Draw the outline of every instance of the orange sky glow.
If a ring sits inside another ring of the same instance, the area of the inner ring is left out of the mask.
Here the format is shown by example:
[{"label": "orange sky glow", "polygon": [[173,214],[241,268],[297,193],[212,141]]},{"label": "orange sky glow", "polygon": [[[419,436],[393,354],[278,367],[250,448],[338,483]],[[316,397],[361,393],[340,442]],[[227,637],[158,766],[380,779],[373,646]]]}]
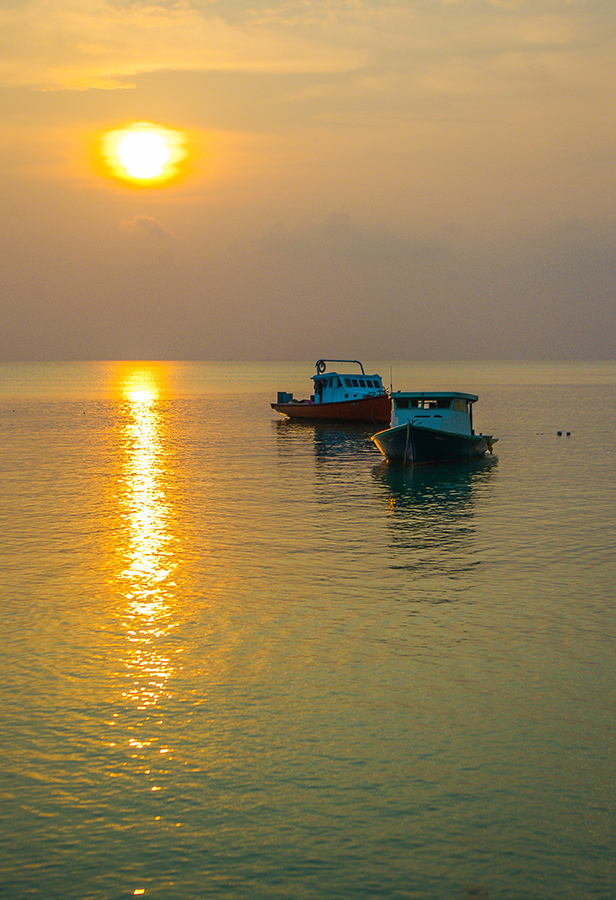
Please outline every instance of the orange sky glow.
[{"label": "orange sky glow", "polygon": [[[0,359],[70,358],[309,359],[324,356],[443,359],[488,358],[615,358],[616,217],[613,207],[616,143],[613,103],[616,57],[613,7],[603,0],[419,0],[411,4],[372,0],[273,4],[164,2],[154,4],[18,0],[1,10],[0,167],[3,194]],[[120,159],[119,135],[146,131]],[[169,142],[147,148],[148,132],[166,135]]]}]

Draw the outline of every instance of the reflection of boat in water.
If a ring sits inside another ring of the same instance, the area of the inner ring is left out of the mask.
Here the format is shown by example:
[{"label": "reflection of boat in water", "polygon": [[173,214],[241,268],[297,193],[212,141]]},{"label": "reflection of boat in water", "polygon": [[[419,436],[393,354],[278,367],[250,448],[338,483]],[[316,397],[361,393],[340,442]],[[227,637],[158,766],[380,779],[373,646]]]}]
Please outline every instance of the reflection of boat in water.
[{"label": "reflection of boat in water", "polygon": [[391,505],[399,509],[434,505],[436,511],[463,507],[476,493],[477,489],[487,481],[498,461],[497,457],[489,455],[473,461],[444,464],[436,467],[415,467],[389,466],[384,462],[374,468],[373,473],[376,482],[386,490]]},{"label": "reflection of boat in water", "polygon": [[333,457],[341,455],[368,455],[372,461],[375,457],[375,449],[370,440],[372,429],[367,423],[339,422],[325,422],[285,418],[274,423],[277,437],[281,438],[281,446],[285,446],[289,449],[296,448],[300,445],[310,447],[316,457]]},{"label": "reflection of boat in water", "polygon": [[[391,415],[391,402],[379,375],[366,375],[362,363],[357,360],[333,360],[319,359],[316,364],[317,373],[312,378],[314,382],[314,392],[309,399],[298,400],[294,398],[292,393],[278,392],[277,402],[270,405],[273,409],[285,416],[296,419],[365,422],[389,424]],[[359,366],[360,372],[342,373],[327,370],[327,363],[349,363]]]},{"label": "reflection of boat in water", "polygon": [[497,439],[489,435],[475,434],[472,425],[472,406],[478,399],[477,395],[459,392],[414,392],[392,392],[392,415],[390,428],[374,435],[372,439],[387,460],[417,466],[435,463],[443,463],[482,458],[488,451],[492,454],[492,448]]},{"label": "reflection of boat in water", "polygon": [[389,515],[386,521],[391,555],[391,569],[406,572],[413,580],[413,597],[432,603],[446,602],[467,584],[466,577],[472,574],[479,561],[474,540],[478,500],[488,494],[497,465],[496,457],[486,456],[476,461],[424,467],[392,466],[384,462],[372,469],[374,481],[389,509]]}]

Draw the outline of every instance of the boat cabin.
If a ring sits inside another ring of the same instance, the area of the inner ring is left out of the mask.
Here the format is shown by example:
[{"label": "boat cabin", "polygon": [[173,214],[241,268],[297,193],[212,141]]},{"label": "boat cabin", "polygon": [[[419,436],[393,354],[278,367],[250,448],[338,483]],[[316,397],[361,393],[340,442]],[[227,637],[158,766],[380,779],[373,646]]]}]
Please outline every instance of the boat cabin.
[{"label": "boat cabin", "polygon": [[[314,383],[314,394],[312,398],[315,404],[328,403],[335,403],[366,398],[386,394],[380,375],[366,375],[362,363],[356,360],[318,360],[316,364],[317,374],[312,376]],[[357,365],[360,371],[348,374],[331,371],[326,371],[327,363],[353,363]]]},{"label": "boat cabin", "polygon": [[472,419],[472,405],[479,399],[477,395],[460,392],[416,392],[401,391],[391,393],[392,405],[392,428],[409,422],[413,425],[459,434],[470,435],[474,434]]}]

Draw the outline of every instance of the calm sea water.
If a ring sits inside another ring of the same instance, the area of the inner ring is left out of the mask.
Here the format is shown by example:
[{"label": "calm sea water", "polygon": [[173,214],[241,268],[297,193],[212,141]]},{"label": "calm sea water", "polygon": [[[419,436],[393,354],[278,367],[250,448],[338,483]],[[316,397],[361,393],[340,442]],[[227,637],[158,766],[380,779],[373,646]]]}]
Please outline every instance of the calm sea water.
[{"label": "calm sea water", "polygon": [[[0,365],[0,618],[1,800],[0,897],[111,900],[125,897],[245,900],[398,900],[597,900],[616,897],[616,688],[616,364],[393,364],[393,388],[450,388],[477,392],[476,428],[498,434],[497,459],[480,465],[414,470],[388,469],[364,429],[281,422],[268,406],[278,389],[306,395],[313,364],[79,363]],[[390,381],[389,363],[368,365]]]}]

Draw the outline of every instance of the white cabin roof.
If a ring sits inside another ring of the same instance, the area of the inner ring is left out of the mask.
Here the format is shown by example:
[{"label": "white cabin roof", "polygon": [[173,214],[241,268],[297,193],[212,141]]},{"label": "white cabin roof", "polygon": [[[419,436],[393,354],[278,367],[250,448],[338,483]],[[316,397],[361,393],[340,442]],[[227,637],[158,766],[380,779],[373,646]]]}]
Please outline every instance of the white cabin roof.
[{"label": "white cabin roof", "polygon": [[421,398],[424,399],[436,399],[455,398],[464,399],[472,403],[478,401],[478,395],[465,392],[453,391],[391,391],[391,397],[393,401],[398,398],[403,399]]}]

